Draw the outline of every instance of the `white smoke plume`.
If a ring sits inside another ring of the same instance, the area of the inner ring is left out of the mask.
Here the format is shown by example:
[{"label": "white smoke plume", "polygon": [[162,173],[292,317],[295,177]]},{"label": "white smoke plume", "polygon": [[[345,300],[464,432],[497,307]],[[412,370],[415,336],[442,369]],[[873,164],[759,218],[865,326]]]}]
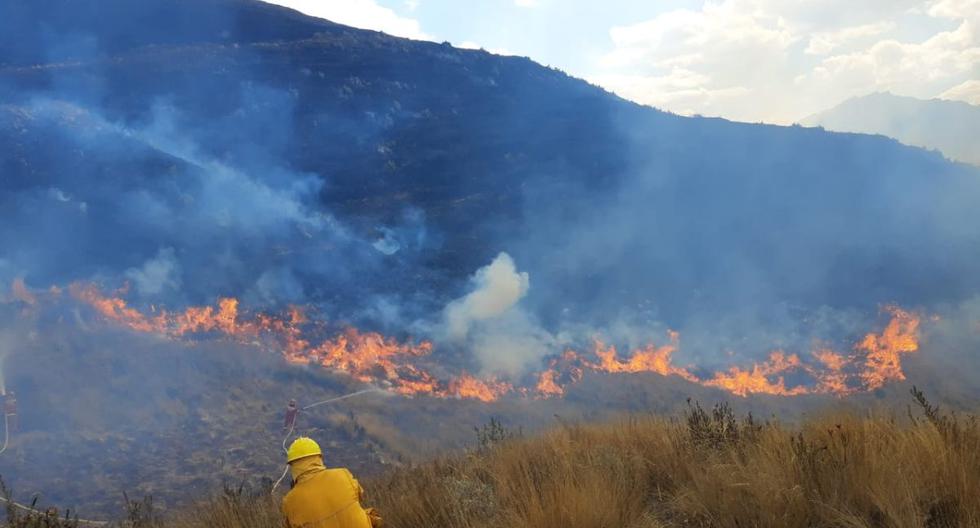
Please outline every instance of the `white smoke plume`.
[{"label": "white smoke plume", "polygon": [[179,272],[179,267],[173,248],[162,248],[154,258],[147,260],[140,268],[132,268],[126,271],[125,276],[132,281],[141,295],[156,295],[167,289],[175,289],[180,287]]},{"label": "white smoke plume", "polygon": [[516,305],[519,300],[525,296],[529,288],[529,275],[525,272],[518,272],[512,258],[506,253],[502,252],[488,265],[478,270],[472,279],[475,287],[469,294],[450,303],[446,309],[446,315],[448,334],[451,339],[461,341],[466,339],[474,323],[499,317]]},{"label": "white smoke plume", "polygon": [[554,338],[537,324],[519,305],[520,300],[526,296],[530,286],[529,273],[518,271],[512,258],[506,253],[500,253],[490,264],[478,270],[472,279],[473,287],[471,292],[449,304],[445,310],[447,335],[450,340],[468,347],[479,362],[483,374],[515,378],[526,372],[529,367],[536,366],[552,349]]}]

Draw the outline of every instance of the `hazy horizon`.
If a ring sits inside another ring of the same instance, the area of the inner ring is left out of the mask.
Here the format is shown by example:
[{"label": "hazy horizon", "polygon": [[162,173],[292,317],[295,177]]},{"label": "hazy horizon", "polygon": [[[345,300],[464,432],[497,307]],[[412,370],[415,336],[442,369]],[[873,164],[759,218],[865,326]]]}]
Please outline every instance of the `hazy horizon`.
[{"label": "hazy horizon", "polygon": [[627,99],[684,115],[716,116],[738,121],[792,124],[855,97],[883,91],[921,99],[949,99],[980,105],[980,3],[976,0],[924,0],[868,1],[857,4],[837,0],[819,3],[752,0],[636,2],[625,0],[606,2],[539,0],[504,0],[463,5],[445,0],[271,0],[275,3],[335,22],[420,40],[448,41],[459,47],[482,48],[494,53],[524,56],[597,84]]}]

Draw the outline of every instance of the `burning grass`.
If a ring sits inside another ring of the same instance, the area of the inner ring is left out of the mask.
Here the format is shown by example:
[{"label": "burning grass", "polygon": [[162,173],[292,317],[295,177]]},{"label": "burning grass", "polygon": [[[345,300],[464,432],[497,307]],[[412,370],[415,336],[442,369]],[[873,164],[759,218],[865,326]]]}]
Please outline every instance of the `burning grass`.
[{"label": "burning grass", "polygon": [[[416,344],[349,327],[337,335],[324,336],[324,321],[311,320],[303,307],[291,307],[287,314],[272,315],[241,312],[237,298],[223,298],[214,306],[190,307],[175,313],[153,307],[151,315],[134,308],[120,295],[105,295],[94,283],[74,283],[68,288],[74,298],[90,306],[105,319],[137,332],[150,333],[177,339],[193,335],[209,335],[244,343],[260,344],[281,352],[286,360],[295,364],[313,364],[344,373],[359,381],[376,384],[398,394],[474,399],[489,403],[509,394],[547,398],[563,396],[567,386],[580,380],[586,370],[614,374],[646,372],[678,377],[691,383],[718,388],[743,397],[753,394],[792,396],[808,394],[833,394],[839,396],[879,389],[889,383],[905,380],[901,356],[919,351],[920,315],[895,306],[882,307],[890,318],[882,332],[869,332],[845,355],[823,347],[813,350],[811,359],[778,350],[770,352],[768,359],[746,368],[734,366],[703,379],[672,361],[680,345],[680,333],[669,330],[667,345],[648,344],[621,357],[616,348],[596,338],[590,351],[583,354],[569,349],[551,360],[547,369],[534,374],[535,386],[519,386],[495,379],[479,379],[462,371],[448,380],[441,380],[431,373],[433,343],[425,341]],[[786,376],[803,374],[810,382],[788,386]],[[13,291],[31,294],[22,284],[14,282]]]},{"label": "burning grass", "polygon": [[[736,417],[726,404],[707,409],[692,403],[682,420],[650,416],[626,418],[613,423],[590,425],[563,424],[544,434],[526,439],[501,430],[499,424],[481,430],[478,450],[399,470],[369,482],[370,505],[380,508],[391,528],[452,527],[460,528],[558,526],[571,528],[696,526],[703,527],[788,526],[835,527],[856,526],[925,527],[980,526],[980,426],[976,419],[944,415],[915,390],[914,399],[920,409],[906,417],[828,413],[795,426]],[[225,494],[167,523],[168,527],[191,528],[208,526],[270,528],[280,526],[274,500],[239,500]]]}]

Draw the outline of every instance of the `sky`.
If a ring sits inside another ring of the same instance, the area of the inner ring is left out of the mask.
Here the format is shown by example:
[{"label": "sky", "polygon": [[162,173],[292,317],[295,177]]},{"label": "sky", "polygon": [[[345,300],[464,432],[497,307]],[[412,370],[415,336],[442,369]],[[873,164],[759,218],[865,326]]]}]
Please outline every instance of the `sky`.
[{"label": "sky", "polygon": [[482,48],[495,53],[524,56],[590,81],[631,100],[681,114],[719,116],[739,121],[790,124],[832,107],[849,98],[885,91],[912,97],[954,99],[980,105],[980,0],[371,0],[273,0],[279,4],[340,23],[415,39],[446,41],[460,47]]}]

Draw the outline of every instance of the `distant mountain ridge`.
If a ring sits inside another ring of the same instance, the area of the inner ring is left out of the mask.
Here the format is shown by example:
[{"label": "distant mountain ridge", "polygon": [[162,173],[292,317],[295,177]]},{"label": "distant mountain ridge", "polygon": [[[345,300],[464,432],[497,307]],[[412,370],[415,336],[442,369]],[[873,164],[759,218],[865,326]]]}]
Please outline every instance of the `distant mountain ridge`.
[{"label": "distant mountain ridge", "polygon": [[952,159],[980,166],[980,107],[966,102],[936,99],[924,100],[883,92],[850,99],[835,107],[806,118],[801,124],[809,126],[821,126],[832,131],[879,134],[891,137],[909,145],[939,150]]}]

